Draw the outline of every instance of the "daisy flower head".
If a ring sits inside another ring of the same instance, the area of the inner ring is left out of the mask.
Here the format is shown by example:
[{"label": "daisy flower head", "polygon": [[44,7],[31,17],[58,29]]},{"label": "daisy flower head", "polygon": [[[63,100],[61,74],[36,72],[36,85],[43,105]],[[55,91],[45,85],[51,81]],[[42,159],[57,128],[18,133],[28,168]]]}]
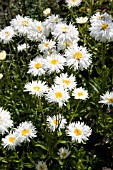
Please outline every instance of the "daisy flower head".
[{"label": "daisy flower head", "polygon": [[0,108],[0,132],[2,135],[6,133],[4,132],[8,132],[8,128],[11,128],[13,125],[13,120],[12,122],[10,112],[5,110],[1,107]]},{"label": "daisy flower head", "polygon": [[36,166],[36,170],[48,170],[46,162],[40,161],[36,164],[35,168]]},{"label": "daisy flower head", "polygon": [[76,87],[77,83],[76,82],[75,77],[72,73],[69,77],[67,73],[61,73],[59,78],[58,76],[54,79],[54,83],[57,85],[59,85],[63,86],[63,87],[68,89],[71,90]]},{"label": "daisy flower head", "polygon": [[58,127],[59,132],[61,129],[64,129],[66,124],[67,124],[67,122],[65,118],[64,119],[64,115],[63,117],[60,113],[59,115],[55,115],[52,117],[48,116],[47,119],[47,121],[46,122],[51,132],[54,132]]},{"label": "daisy flower head", "polygon": [[19,139],[20,143],[24,142],[28,142],[26,141],[30,142],[30,138],[31,139],[37,136],[36,133],[37,133],[36,129],[33,125],[31,121],[26,121],[19,124],[19,125],[15,130],[16,135],[18,136],[18,141]]},{"label": "daisy flower head", "polygon": [[0,60],[5,60],[6,58],[6,51],[4,50],[0,52]]},{"label": "daisy flower head", "polygon": [[33,75],[34,76],[40,76],[46,73],[44,72],[46,71],[45,68],[45,59],[39,56],[40,57],[37,57],[31,61],[30,61],[29,65],[29,69],[27,73],[29,73]]},{"label": "daisy flower head", "polygon": [[3,74],[1,72],[0,74],[0,79],[4,78],[3,77]]},{"label": "daisy flower head", "polygon": [[99,21],[111,21],[112,23],[113,18],[112,20],[112,16],[105,12],[106,13],[100,14],[100,12],[97,12],[97,13],[93,15],[90,19],[91,24],[95,23]]},{"label": "daisy flower head", "polygon": [[8,42],[12,41],[12,38],[17,34],[13,31],[15,30],[10,26],[5,27],[3,30],[0,31],[0,37],[1,41],[5,44],[10,43]]},{"label": "daisy flower head", "polygon": [[44,37],[41,42],[38,46],[40,51],[42,52],[50,50],[57,47],[55,45],[56,43],[57,42],[50,40],[48,40]]},{"label": "daisy flower head", "polygon": [[60,158],[60,159],[64,159],[68,157],[71,152],[72,151],[68,151],[70,150],[65,148],[66,147],[61,147],[58,152],[58,154]]},{"label": "daisy flower head", "polygon": [[78,41],[80,39],[78,37],[79,33],[77,28],[73,25],[71,23],[68,25],[65,23],[59,23],[59,25],[58,23],[52,32],[52,34],[57,40],[58,38],[58,41],[72,40],[75,39]]},{"label": "daisy flower head", "polygon": [[100,95],[100,99],[102,99],[98,102],[100,103],[107,104],[109,108],[110,105],[113,106],[113,92],[109,92],[107,91],[104,95]]},{"label": "daisy flower head", "polygon": [[110,42],[113,41],[113,22],[104,20],[105,21],[101,20],[95,23],[92,23],[90,28],[89,29],[90,33],[90,37],[91,35],[95,40],[103,42],[108,42],[106,41]]},{"label": "daisy flower head", "polygon": [[42,37],[44,34],[44,29],[45,29],[42,22],[40,21],[34,20],[30,26],[29,27],[29,33],[27,34],[27,38],[32,41],[40,41]]},{"label": "daisy flower head", "polygon": [[73,122],[68,125],[70,126],[68,126],[66,131],[67,135],[67,136],[71,136],[72,138],[72,142],[78,141],[76,142],[81,143],[88,140],[88,137],[91,135],[92,131],[90,127],[84,124],[84,122],[78,122],[80,121],[76,122]]},{"label": "daisy flower head", "polygon": [[65,51],[66,61],[66,65],[73,68],[75,71],[79,69],[81,70],[86,69],[89,67],[92,61],[91,60],[91,54],[89,53],[88,52],[86,48],[86,47],[79,46],[76,44],[78,43],[74,44],[67,49]]},{"label": "daisy flower head", "polygon": [[64,69],[65,63],[66,61],[64,57],[60,54],[53,53],[53,54],[47,56],[46,61],[46,68],[50,74],[54,72],[58,73],[62,70]]},{"label": "daisy flower head", "polygon": [[36,81],[28,82],[25,86],[25,90],[23,91],[28,91],[29,93],[37,96],[40,97],[44,96],[44,94],[48,92],[48,87],[45,82],[43,82],[39,80],[40,81]]},{"label": "daisy flower head", "polygon": [[67,104],[64,103],[68,102],[69,97],[70,98],[69,94],[66,89],[65,90],[62,86],[56,85],[52,85],[52,86],[49,90],[46,96],[46,99],[49,100],[47,101],[51,103],[51,102],[60,104],[59,105],[59,107],[63,107],[62,106]]},{"label": "daisy flower head", "polygon": [[27,51],[25,50],[29,48],[29,45],[26,46],[25,42],[24,44],[18,45],[17,48],[18,52]]},{"label": "daisy flower head", "polygon": [[66,1],[68,8],[74,7],[75,6],[79,6],[82,1],[83,0],[66,0]]},{"label": "daisy flower head", "polygon": [[53,28],[55,28],[57,24],[62,22],[62,17],[61,19],[59,15],[55,15],[53,14],[49,16],[48,16],[43,23],[45,28],[46,28],[45,31],[46,36],[47,35],[53,30],[55,29]]},{"label": "daisy flower head", "polygon": [[31,18],[27,17],[28,16],[23,17],[19,15],[17,15],[16,18],[12,19],[10,23],[11,25],[18,34],[19,32],[19,35],[27,35],[25,34],[29,33],[29,27],[32,23],[33,22]]},{"label": "daisy flower head", "polygon": [[72,93],[72,97],[73,95],[75,99],[87,100],[85,99],[89,98],[88,93],[88,91],[81,87],[77,88],[75,88]]},{"label": "daisy flower head", "polygon": [[88,17],[78,17],[80,18],[76,18],[76,22],[80,24],[84,24],[87,23],[88,19]]},{"label": "daisy flower head", "polygon": [[17,137],[15,132],[11,132],[6,136],[4,137],[6,138],[2,138],[2,144],[4,148],[8,147],[6,148],[9,149],[14,150],[17,145],[21,145],[20,144]]}]

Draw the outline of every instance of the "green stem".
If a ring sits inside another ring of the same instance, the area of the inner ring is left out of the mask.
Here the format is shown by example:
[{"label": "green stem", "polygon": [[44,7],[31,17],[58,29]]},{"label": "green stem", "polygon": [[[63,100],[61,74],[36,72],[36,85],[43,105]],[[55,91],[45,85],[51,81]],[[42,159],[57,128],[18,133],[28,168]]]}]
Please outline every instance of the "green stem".
[{"label": "green stem", "polygon": [[73,119],[74,118],[77,111],[81,101],[80,99],[78,102],[75,110],[71,117],[70,122],[71,123]]},{"label": "green stem", "polygon": [[104,43],[102,43],[102,68],[104,68],[105,62],[106,49],[106,44]]},{"label": "green stem", "polygon": [[26,34],[25,38],[26,50],[27,56],[27,60],[28,58],[28,51],[27,44],[28,46],[27,40],[27,36]]},{"label": "green stem", "polygon": [[40,109],[42,114],[43,120],[45,120],[44,115],[43,109],[42,106],[41,98],[39,96],[38,100]]}]

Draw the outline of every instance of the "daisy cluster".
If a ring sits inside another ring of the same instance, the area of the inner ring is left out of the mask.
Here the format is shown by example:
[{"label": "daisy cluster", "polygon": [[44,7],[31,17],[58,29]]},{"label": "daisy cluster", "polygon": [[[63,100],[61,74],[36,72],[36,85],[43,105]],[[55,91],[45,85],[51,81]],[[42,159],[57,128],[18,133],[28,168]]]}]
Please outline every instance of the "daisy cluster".
[{"label": "daisy cluster", "polygon": [[[15,125],[13,125],[13,121],[11,119],[11,115],[9,111],[7,111],[0,107],[0,132],[3,136],[5,133],[9,133],[10,134],[8,134],[3,138],[2,139],[2,144],[5,149],[7,147],[9,149],[15,149],[16,146],[21,144],[23,142],[30,142],[30,138],[31,139],[35,137],[36,137],[36,133],[37,133],[36,129],[33,125],[31,121],[27,121],[20,123],[18,127],[16,128],[12,127]],[[13,128],[10,131],[10,133],[9,131],[9,128]]]}]

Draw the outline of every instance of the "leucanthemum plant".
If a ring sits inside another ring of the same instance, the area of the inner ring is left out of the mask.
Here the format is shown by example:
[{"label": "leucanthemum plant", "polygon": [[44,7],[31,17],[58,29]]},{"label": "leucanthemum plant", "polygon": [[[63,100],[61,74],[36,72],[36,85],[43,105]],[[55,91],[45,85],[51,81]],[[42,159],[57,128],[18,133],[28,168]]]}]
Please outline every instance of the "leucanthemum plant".
[{"label": "leucanthemum plant", "polygon": [[66,147],[61,147],[58,152],[58,154],[60,158],[60,159],[64,159],[68,157],[71,152],[72,151],[68,151],[70,150],[65,148]]},{"label": "leucanthemum plant", "polygon": [[113,106],[113,92],[108,92],[108,90],[105,94],[101,95],[100,94],[100,99],[99,103],[100,103],[108,105],[109,108],[110,105]]}]

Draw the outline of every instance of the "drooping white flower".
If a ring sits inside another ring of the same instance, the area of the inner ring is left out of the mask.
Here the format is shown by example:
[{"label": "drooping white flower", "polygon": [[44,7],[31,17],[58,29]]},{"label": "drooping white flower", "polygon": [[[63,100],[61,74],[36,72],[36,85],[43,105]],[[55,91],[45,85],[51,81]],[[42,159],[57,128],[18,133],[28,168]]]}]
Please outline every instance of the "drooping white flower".
[{"label": "drooping white flower", "polygon": [[17,137],[18,135],[18,139],[20,143],[25,142],[27,142],[28,140],[28,142],[33,138],[37,136],[36,133],[37,133],[36,129],[33,125],[31,121],[26,121],[19,124],[19,126],[15,129],[15,133]]},{"label": "drooping white flower", "polygon": [[76,22],[80,24],[82,24],[87,23],[88,19],[88,17],[78,17],[77,19],[76,17]]},{"label": "drooping white flower", "polygon": [[61,147],[58,152],[58,154],[60,158],[60,159],[64,159],[68,157],[71,152],[72,151],[68,151],[70,150],[65,148],[66,147]]},{"label": "drooping white flower", "polygon": [[36,169],[37,170],[48,170],[46,162],[40,161],[35,165]]},{"label": "drooping white flower", "polygon": [[59,78],[58,76],[54,79],[54,83],[57,85],[59,85],[63,86],[63,87],[68,89],[71,90],[76,87],[77,83],[76,82],[75,77],[72,73],[69,77],[67,73],[61,73]]},{"label": "drooping white flower", "polygon": [[43,12],[44,15],[46,16],[50,15],[51,11],[51,9],[50,8],[46,8]]},{"label": "drooping white flower", "polygon": [[91,135],[92,131],[90,127],[84,124],[84,122],[78,122],[80,121],[76,122],[73,122],[68,125],[70,126],[68,126],[66,131],[67,135],[67,136],[71,136],[72,138],[72,142],[78,141],[76,142],[81,143],[88,140],[88,137]]},{"label": "drooping white flower", "polygon": [[6,132],[8,132],[8,128],[11,128],[13,125],[13,120],[12,122],[10,112],[5,110],[1,107],[0,108],[0,132],[2,135]]},{"label": "drooping white flower", "polygon": [[44,96],[44,94],[48,92],[48,87],[45,82],[43,82],[39,80],[40,81],[36,81],[28,82],[25,86],[25,90],[23,91],[28,91],[29,93],[37,96],[40,97]]},{"label": "drooping white flower", "polygon": [[3,77],[3,74],[1,72],[0,74],[0,79],[4,78]]},{"label": "drooping white flower", "polygon": [[99,103],[107,104],[109,108],[110,105],[113,106],[113,92],[109,92],[107,91],[104,95],[100,95],[100,99]]},{"label": "drooping white flower", "polygon": [[0,37],[1,41],[5,44],[10,43],[8,42],[12,41],[12,38],[17,34],[13,31],[15,30],[10,26],[5,27],[3,30],[0,31]]},{"label": "drooping white flower", "polygon": [[66,61],[66,65],[73,68],[75,70],[81,69],[79,70],[87,69],[91,63],[91,54],[89,53],[88,52],[86,48],[81,46],[76,45],[78,44],[74,44],[72,45],[67,49],[65,51]]},{"label": "drooping white flower", "polygon": [[67,124],[67,122],[65,118],[64,119],[64,115],[63,117],[60,113],[59,115],[55,115],[51,117],[49,116],[47,117],[47,121],[46,121],[48,126],[51,132],[52,131],[53,133],[58,127],[59,132],[61,129],[64,129],[66,124]]},{"label": "drooping white flower", "polygon": [[72,93],[72,97],[73,95],[75,99],[87,100],[86,99],[88,98],[88,94],[87,90],[83,89],[85,88],[80,87],[79,88],[75,88]]},{"label": "drooping white flower", "polygon": [[66,0],[66,1],[68,8],[74,7],[75,6],[79,6],[82,1],[83,0]]},{"label": "drooping white flower", "polygon": [[25,52],[27,48],[28,50],[29,46],[29,45],[26,46],[25,42],[24,44],[18,45],[17,48],[18,52],[23,51],[24,50]]},{"label": "drooping white flower", "polygon": [[6,55],[7,55],[5,50],[2,50],[0,53],[0,60],[5,60],[6,59]]},{"label": "drooping white flower", "polygon": [[40,76],[46,73],[44,72],[46,71],[45,68],[45,59],[39,56],[40,57],[37,56],[36,58],[31,61],[30,61],[29,65],[29,69],[27,73],[30,73],[35,76]]},{"label": "drooping white flower", "polygon": [[64,103],[68,102],[69,97],[70,98],[69,94],[66,89],[65,90],[62,86],[56,85],[52,85],[52,86],[49,90],[47,96],[46,94],[46,98],[48,101],[48,102],[52,103],[50,102],[54,103],[58,103],[60,108],[61,106],[62,108],[62,106],[67,104]]}]

